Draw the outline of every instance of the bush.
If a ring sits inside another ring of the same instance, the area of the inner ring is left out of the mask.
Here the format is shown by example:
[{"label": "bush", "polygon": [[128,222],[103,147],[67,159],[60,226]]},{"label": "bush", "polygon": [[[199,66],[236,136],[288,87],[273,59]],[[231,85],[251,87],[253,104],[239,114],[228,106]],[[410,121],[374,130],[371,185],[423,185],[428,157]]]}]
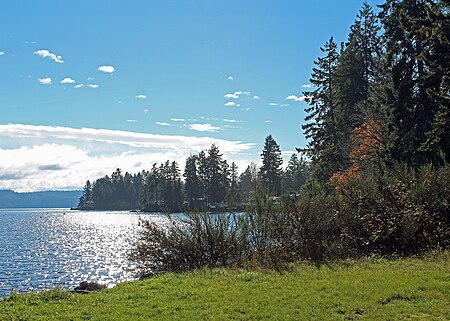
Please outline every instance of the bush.
[{"label": "bush", "polygon": [[341,231],[342,248],[347,249],[347,254],[351,256],[358,255],[403,253],[417,248],[415,237],[424,214],[423,208],[419,205],[413,203],[409,195],[410,191],[403,181],[388,175],[380,175],[372,172],[364,174],[360,177],[350,179],[336,191],[337,209],[337,223]]},{"label": "bush", "polygon": [[231,214],[225,214],[212,216],[205,213],[198,214],[187,214],[182,218],[174,218],[169,215],[165,224],[147,219],[140,218],[141,229],[140,236],[131,255],[131,259],[140,262],[143,276],[151,275],[158,272],[171,271],[178,272],[206,266],[224,266],[241,263],[246,252],[246,235],[241,231],[235,215]]},{"label": "bush", "polygon": [[279,269],[287,262],[306,259],[317,262],[337,258],[373,255],[411,254],[437,248],[448,248],[450,244],[450,165],[439,168],[425,166],[418,170],[397,166],[387,171],[368,170],[357,176],[351,177],[340,183],[336,189],[311,181],[304,185],[295,201],[289,200],[284,204],[266,195],[260,195],[244,214],[188,214],[182,219],[169,218],[165,224],[158,224],[149,220],[142,220],[142,230],[131,259],[140,261],[145,275],[163,271],[183,271],[204,266],[221,266],[254,264]]},{"label": "bush", "polygon": [[410,254],[437,247],[448,247],[450,238],[449,206],[450,194],[450,170],[448,165],[435,170],[431,165],[423,167],[417,170],[398,165],[388,172],[382,173],[368,170],[359,177],[354,177],[343,184],[336,191],[338,219],[337,221],[342,233],[341,238],[344,248],[354,252],[349,255],[390,254]]}]

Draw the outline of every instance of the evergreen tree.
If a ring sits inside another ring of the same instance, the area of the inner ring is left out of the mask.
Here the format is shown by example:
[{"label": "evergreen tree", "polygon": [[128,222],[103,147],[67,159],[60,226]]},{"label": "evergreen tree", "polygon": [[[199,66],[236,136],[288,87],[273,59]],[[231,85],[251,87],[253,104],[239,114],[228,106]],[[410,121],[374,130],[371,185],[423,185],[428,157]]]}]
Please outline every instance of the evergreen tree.
[{"label": "evergreen tree", "polygon": [[305,109],[307,115],[305,118],[306,124],[302,125],[305,136],[309,141],[305,150],[306,154],[311,158],[317,178],[326,180],[335,172],[345,167],[343,156],[343,152],[339,143],[339,137],[336,113],[337,105],[337,96],[336,75],[339,56],[337,52],[337,46],[332,37],[330,39],[321,50],[326,55],[314,62],[316,66],[312,72],[310,81],[316,90],[302,93],[307,97],[306,102],[311,106]]},{"label": "evergreen tree", "polygon": [[208,168],[209,168],[208,160],[204,151],[202,151],[198,154],[197,158],[198,170],[199,191],[200,197],[201,197],[203,201],[205,201],[207,197],[207,192],[209,188],[209,172]]},{"label": "evergreen tree", "polygon": [[85,185],[83,189],[83,193],[79,200],[78,208],[83,209],[93,209],[94,207],[93,201],[92,198],[92,186],[89,180],[87,180]]},{"label": "evergreen tree", "polygon": [[297,154],[292,154],[289,161],[287,166],[283,174],[282,184],[284,193],[294,193],[298,192],[306,180],[308,174],[307,165],[303,158],[298,158]]},{"label": "evergreen tree", "polygon": [[244,172],[242,172],[239,178],[239,188],[242,193],[243,199],[247,201],[251,200],[255,195],[258,188],[258,184],[259,170],[255,162],[249,164]]},{"label": "evergreen tree", "polygon": [[213,144],[208,151],[207,162],[207,180],[208,182],[207,187],[207,191],[208,201],[211,203],[218,203],[224,201],[227,193],[229,176],[228,166],[227,162],[223,159],[217,146]]},{"label": "evergreen tree", "polygon": [[228,195],[228,205],[231,206],[235,206],[241,199],[241,194],[239,186],[238,168],[234,161],[232,163],[230,169],[230,189]]},{"label": "evergreen tree", "polygon": [[[401,161],[414,166],[438,159],[438,147],[448,147],[448,140],[444,141],[448,136],[448,101],[448,80],[447,86],[444,74],[448,72],[448,60],[442,60],[448,57],[448,10],[439,10],[439,3],[443,9],[445,5],[440,1],[416,0],[412,1],[400,0],[388,0],[381,7],[380,18],[384,28],[383,40],[386,48],[386,54],[384,68],[388,80],[383,87],[384,94],[380,106],[387,116],[385,121],[388,125],[387,144],[389,155],[395,160]],[[432,14],[434,10],[436,17]]]},{"label": "evergreen tree", "polygon": [[171,210],[174,211],[174,210],[179,211],[181,208],[183,202],[182,187],[181,180],[181,176],[178,164],[175,160],[171,163],[170,172],[171,176],[170,177],[172,185],[172,191]]},{"label": "evergreen tree", "polygon": [[276,142],[271,135],[266,137],[264,146],[263,151],[261,155],[262,159],[262,166],[260,169],[260,173],[263,187],[266,193],[276,195],[280,195],[281,193],[282,162],[281,151],[279,146]]},{"label": "evergreen tree", "polygon": [[414,21],[411,31],[417,38],[422,43],[423,53],[419,58],[423,61],[428,71],[424,78],[425,89],[430,100],[435,107],[433,111],[433,118],[431,126],[426,133],[426,141],[421,145],[421,150],[428,153],[434,160],[442,154],[447,162],[450,162],[450,16],[450,3],[447,1],[440,0],[426,2],[425,11],[426,15]]},{"label": "evergreen tree", "polygon": [[186,160],[184,175],[185,181],[185,195],[188,205],[188,209],[194,209],[198,207],[198,200],[202,195],[200,191],[199,179],[197,173],[197,156],[190,155]]},{"label": "evergreen tree", "polygon": [[345,169],[350,166],[349,154],[354,148],[352,142],[354,142],[354,129],[361,126],[365,123],[374,119],[374,111],[371,105],[372,97],[377,97],[378,93],[374,92],[374,85],[380,76],[380,70],[379,66],[382,53],[382,49],[378,34],[380,28],[378,20],[371,7],[365,2],[357,15],[357,19],[351,27],[347,43],[342,48],[337,67],[336,74],[337,101],[336,106],[336,125],[338,129],[338,139],[341,153],[340,158]]}]

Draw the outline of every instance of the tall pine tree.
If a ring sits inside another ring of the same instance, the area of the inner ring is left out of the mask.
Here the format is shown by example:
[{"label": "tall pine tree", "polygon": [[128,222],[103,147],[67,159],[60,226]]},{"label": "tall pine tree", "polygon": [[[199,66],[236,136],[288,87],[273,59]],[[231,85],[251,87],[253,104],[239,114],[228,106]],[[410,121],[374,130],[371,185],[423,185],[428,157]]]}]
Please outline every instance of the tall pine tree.
[{"label": "tall pine tree", "polygon": [[281,151],[279,146],[273,137],[270,135],[266,137],[264,147],[261,155],[262,159],[262,165],[260,171],[262,186],[266,193],[277,196],[281,194],[282,162]]},{"label": "tall pine tree", "polygon": [[320,50],[324,53],[324,57],[321,57],[313,63],[317,66],[313,68],[310,81],[316,90],[311,91],[307,91],[303,93],[306,97],[306,101],[310,106],[304,110],[308,114],[305,118],[306,124],[302,125],[305,137],[309,140],[305,152],[311,159],[315,176],[320,179],[326,180],[335,172],[345,167],[344,160],[344,153],[339,143],[339,129],[337,123],[337,81],[336,76],[339,56],[337,50],[337,46],[332,36]]}]

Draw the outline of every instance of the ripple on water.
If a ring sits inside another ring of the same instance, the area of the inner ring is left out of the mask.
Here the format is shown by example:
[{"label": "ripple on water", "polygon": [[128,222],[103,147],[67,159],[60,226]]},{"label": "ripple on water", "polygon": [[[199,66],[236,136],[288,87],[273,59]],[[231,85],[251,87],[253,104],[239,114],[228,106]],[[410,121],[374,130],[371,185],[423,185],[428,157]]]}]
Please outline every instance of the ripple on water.
[{"label": "ripple on water", "polygon": [[[134,279],[136,275],[135,271],[136,265],[128,261],[129,252],[138,229],[138,215],[124,211],[104,212],[90,212],[70,211],[63,209],[20,209],[4,210],[0,209],[0,215],[2,222],[0,226],[0,297],[8,294],[12,291],[20,292],[31,291],[38,291],[55,287],[70,288],[85,280],[104,283],[111,286],[120,281]],[[152,219],[164,221],[164,215],[151,215]]]}]

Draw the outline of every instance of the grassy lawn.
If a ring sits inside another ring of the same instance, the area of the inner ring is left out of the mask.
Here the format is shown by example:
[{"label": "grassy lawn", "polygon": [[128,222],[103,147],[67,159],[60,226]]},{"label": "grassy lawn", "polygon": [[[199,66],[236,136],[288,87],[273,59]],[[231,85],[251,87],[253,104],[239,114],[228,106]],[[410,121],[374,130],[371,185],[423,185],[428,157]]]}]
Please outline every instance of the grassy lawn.
[{"label": "grassy lawn", "polygon": [[39,294],[15,295],[0,301],[0,320],[355,320],[450,320],[450,252],[425,256],[424,258],[388,259],[367,259],[329,264],[320,267],[304,264],[294,264],[286,271],[280,274],[274,271],[250,271],[235,269],[206,269],[178,275],[167,274],[143,281],[123,283],[112,289],[86,295],[74,294],[55,290]]}]

